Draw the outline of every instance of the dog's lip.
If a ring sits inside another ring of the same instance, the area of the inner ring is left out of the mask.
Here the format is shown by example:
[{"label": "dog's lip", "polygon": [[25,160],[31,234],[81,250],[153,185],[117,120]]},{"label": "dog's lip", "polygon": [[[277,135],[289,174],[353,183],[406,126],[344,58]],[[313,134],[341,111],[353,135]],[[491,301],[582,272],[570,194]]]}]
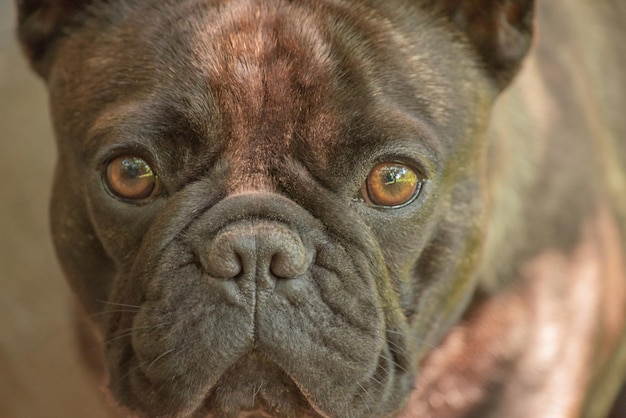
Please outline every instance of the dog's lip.
[{"label": "dog's lip", "polygon": [[249,412],[244,412],[240,413],[238,418],[271,418],[273,417],[269,414],[263,411],[253,411]]},{"label": "dog's lip", "polygon": [[[256,411],[249,411],[241,412],[238,416],[237,418],[274,418],[276,417],[267,412],[259,410],[254,410]],[[313,417],[309,415],[309,416],[304,417],[300,416],[302,418],[316,418],[318,417]],[[325,416],[323,416],[323,418],[328,418]]]},{"label": "dog's lip", "polygon": [[[246,356],[255,356],[279,370],[287,376],[297,389],[299,393],[304,399],[311,410],[307,412],[306,416],[301,415],[302,411],[298,411],[300,417],[307,418],[331,418],[331,416],[321,410],[312,397],[303,386],[299,383],[297,379],[279,364],[262,353],[255,350],[253,350]],[[238,413],[237,418],[274,418],[275,416],[269,410],[257,405],[257,409],[250,411],[242,411]],[[205,399],[206,400],[210,399],[211,395],[219,388],[219,380],[230,372],[227,370],[219,377],[217,383],[208,390]],[[263,390],[260,388],[259,398],[263,404]]]},{"label": "dog's lip", "polygon": [[322,411],[320,409],[315,402],[313,402],[311,395],[303,388],[301,384],[288,373],[286,373],[289,377],[294,383],[308,403],[319,416],[318,418],[332,418],[326,414]]},{"label": "dog's lip", "polygon": [[330,418],[330,416],[323,412],[319,407],[313,400],[311,395],[307,392],[295,377],[276,362],[272,361],[273,364],[279,369],[285,373],[298,389],[304,398],[310,406],[310,407],[320,416],[316,418]]},{"label": "dog's lip", "polygon": [[[296,378],[277,362],[273,360],[261,352],[254,349],[241,357],[250,356],[257,356],[265,361],[269,364],[282,372],[294,386],[301,398],[305,402],[298,404],[302,409],[296,410],[297,416],[304,418],[331,418],[331,415],[324,411],[311,394]],[[230,370],[226,369],[225,371],[215,378],[214,384],[198,391],[195,404],[188,404],[183,413],[180,417],[200,417],[206,405],[206,403],[220,386],[220,379],[228,374]],[[271,408],[264,405],[271,405],[271,398],[265,400],[263,396],[263,391],[259,392],[259,401],[254,407],[258,409],[250,410],[243,410],[238,413],[237,418],[274,418]],[[143,367],[134,366],[131,373],[129,373],[124,377],[133,380],[137,379],[142,380],[151,385],[155,383],[146,373]],[[151,415],[145,415],[150,410],[140,401],[133,409],[127,410],[126,414],[134,418],[146,418]],[[132,397],[138,400],[143,399],[143,391],[139,392],[133,391]],[[133,358],[138,360],[137,354],[131,346]],[[237,363],[241,358],[234,360],[231,366]],[[136,389],[135,384],[131,383],[131,388]],[[135,375],[135,379],[131,379],[131,375]],[[210,413],[207,417],[214,417]]]}]

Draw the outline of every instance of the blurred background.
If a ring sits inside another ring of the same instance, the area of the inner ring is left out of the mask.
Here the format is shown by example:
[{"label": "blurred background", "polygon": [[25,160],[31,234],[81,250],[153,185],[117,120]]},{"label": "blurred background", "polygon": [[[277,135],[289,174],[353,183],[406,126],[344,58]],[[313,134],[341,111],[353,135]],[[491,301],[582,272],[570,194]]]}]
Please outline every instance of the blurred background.
[{"label": "blurred background", "polygon": [[55,149],[48,115],[44,85],[29,69],[19,50],[14,34],[14,13],[12,0],[0,0],[0,418],[101,418],[99,393],[83,370],[75,346],[71,319],[72,299],[55,259],[49,234],[47,209],[55,155]]}]

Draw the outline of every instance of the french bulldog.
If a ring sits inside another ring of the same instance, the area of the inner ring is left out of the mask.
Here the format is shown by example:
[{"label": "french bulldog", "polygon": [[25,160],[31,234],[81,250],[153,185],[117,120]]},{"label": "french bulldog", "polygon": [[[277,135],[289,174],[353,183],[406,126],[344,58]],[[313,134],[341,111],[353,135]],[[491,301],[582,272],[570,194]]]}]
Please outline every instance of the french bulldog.
[{"label": "french bulldog", "polygon": [[606,417],[626,376],[626,179],[626,125],[622,113],[626,95],[626,8],[616,0],[587,2],[508,0],[17,0],[19,38],[34,69],[47,83],[58,154],[51,207],[52,236],[64,273],[92,324],[81,336],[121,416],[150,418],[313,417],[341,418]]}]

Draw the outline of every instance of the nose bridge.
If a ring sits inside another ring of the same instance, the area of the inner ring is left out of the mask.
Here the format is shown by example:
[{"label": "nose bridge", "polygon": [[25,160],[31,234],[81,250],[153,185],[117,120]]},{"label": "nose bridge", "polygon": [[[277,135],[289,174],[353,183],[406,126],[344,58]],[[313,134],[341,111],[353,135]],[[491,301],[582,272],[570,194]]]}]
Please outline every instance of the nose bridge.
[{"label": "nose bridge", "polygon": [[256,280],[258,285],[272,285],[278,279],[293,279],[303,274],[308,268],[310,261],[310,255],[298,234],[279,222],[267,221],[240,221],[221,230],[210,242],[206,243],[201,251],[200,258],[204,268],[210,276],[221,279],[236,280]]},{"label": "nose bridge", "polygon": [[[229,127],[228,141],[225,151],[224,159],[227,163],[227,171],[224,185],[227,192],[231,195],[254,192],[260,192],[265,193],[274,191],[276,187],[274,175],[284,169],[285,162],[292,150],[289,144],[293,133],[293,124],[290,120],[271,121],[266,119],[257,123],[249,120],[236,124],[237,128]],[[273,125],[271,130],[267,125]],[[255,146],[250,146],[251,142]]]}]

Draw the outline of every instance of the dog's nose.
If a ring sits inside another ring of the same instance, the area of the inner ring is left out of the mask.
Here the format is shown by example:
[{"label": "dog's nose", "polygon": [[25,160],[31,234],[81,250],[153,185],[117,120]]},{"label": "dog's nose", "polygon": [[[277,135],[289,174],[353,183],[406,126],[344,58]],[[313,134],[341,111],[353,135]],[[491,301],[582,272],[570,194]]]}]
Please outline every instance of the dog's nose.
[{"label": "dog's nose", "polygon": [[257,278],[276,279],[286,279],[298,277],[307,271],[311,258],[300,238],[297,234],[281,224],[269,222],[246,223],[248,222],[229,226],[210,241],[200,257],[203,266],[208,274],[216,278],[233,279],[250,275]]}]

